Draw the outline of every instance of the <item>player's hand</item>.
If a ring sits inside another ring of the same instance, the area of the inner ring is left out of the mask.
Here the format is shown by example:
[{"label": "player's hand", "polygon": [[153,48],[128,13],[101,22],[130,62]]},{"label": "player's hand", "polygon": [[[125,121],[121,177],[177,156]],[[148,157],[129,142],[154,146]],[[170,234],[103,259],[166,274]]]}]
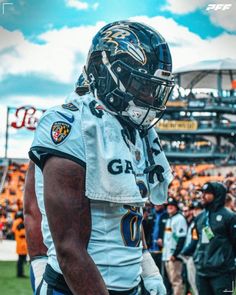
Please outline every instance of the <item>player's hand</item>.
[{"label": "player's hand", "polygon": [[[163,282],[163,280],[160,274],[159,278],[157,275],[154,279],[153,277],[152,280],[152,284],[149,284],[151,283],[150,280],[148,283],[148,279],[147,278],[146,283],[144,280],[144,285],[147,291],[148,290],[150,294],[151,295],[166,295],[166,288]],[[155,289],[150,289],[150,285],[151,285],[154,283],[155,280]]]},{"label": "player's hand", "polygon": [[158,268],[155,263],[152,257],[148,251],[143,252],[143,259],[141,264],[142,268],[142,272],[141,275],[145,287],[148,292],[153,295],[166,295],[166,289],[164,285],[163,280]]},{"label": "player's hand", "polygon": [[176,261],[176,257],[172,256],[170,257],[170,261],[172,261],[172,262]]},{"label": "player's hand", "polygon": [[163,281],[162,277],[161,276],[161,280],[158,281],[157,288],[157,295],[166,295],[167,293],[166,288]]}]

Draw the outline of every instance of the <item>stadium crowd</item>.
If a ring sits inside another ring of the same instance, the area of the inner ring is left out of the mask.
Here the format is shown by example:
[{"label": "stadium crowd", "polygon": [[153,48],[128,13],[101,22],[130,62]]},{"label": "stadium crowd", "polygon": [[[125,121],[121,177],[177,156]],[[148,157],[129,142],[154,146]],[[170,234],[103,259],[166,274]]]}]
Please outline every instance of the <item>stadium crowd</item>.
[{"label": "stadium crowd", "polygon": [[[236,213],[236,176],[231,171],[225,176],[220,174],[213,176],[209,171],[215,166],[211,165],[185,166],[173,166],[174,176],[175,176],[169,188],[167,204],[154,206],[148,202],[144,209],[143,226],[148,247],[165,280],[165,284],[169,294],[177,295],[181,293],[185,285],[186,294],[198,294],[197,284],[195,280],[195,273],[196,271],[192,257],[194,252],[188,249],[192,240],[196,234],[193,230],[195,220],[203,208],[201,201],[201,191],[199,191],[203,184],[210,181],[220,181],[226,186],[227,190],[226,200],[224,205],[228,210]],[[15,239],[15,224],[18,223],[19,217],[23,218],[22,212],[23,208],[23,195],[25,176],[28,165],[24,164],[11,163],[8,168],[8,172],[5,180],[5,184],[0,197],[0,240],[5,239]],[[178,233],[173,232],[173,229],[177,231],[179,226],[184,224],[183,229],[182,242],[176,249],[174,259],[172,256],[168,258],[173,262],[172,268],[163,258],[163,255],[168,256],[169,254],[162,250],[169,247],[164,244],[169,244],[168,235],[168,231],[171,227],[169,223],[172,215],[177,217],[177,227],[172,226],[172,234],[178,236]],[[146,294],[144,289],[141,294]],[[26,256],[24,253],[24,260]]]},{"label": "stadium crowd", "polygon": [[[9,164],[2,191],[0,195],[0,229],[2,229],[2,238],[11,240],[15,238],[12,230],[13,223],[16,218],[23,210],[23,192],[25,179],[25,175],[29,164],[19,164],[14,162]],[[3,178],[3,173],[2,176]]]},{"label": "stadium crowd", "polygon": [[[144,215],[143,226],[149,250],[163,275],[168,295],[182,295],[184,289],[186,294],[199,294],[203,295],[212,294],[222,294],[221,289],[222,280],[234,280],[236,263],[235,256],[236,245],[235,234],[235,221],[231,223],[227,221],[227,213],[235,218],[236,208],[236,188],[235,177],[231,172],[226,176],[224,184],[227,189],[226,198],[224,198],[224,192],[219,194],[220,200],[215,198],[208,209],[211,216],[210,226],[205,223],[206,213],[200,214],[205,207],[202,201],[203,193],[201,190],[203,186],[197,181],[205,179],[208,183],[217,185],[215,189],[206,191],[215,195],[224,187],[221,182],[208,182],[212,178],[203,171],[197,174],[193,167],[188,169],[181,169],[181,176],[177,174],[169,190],[169,197],[166,204],[153,206],[152,204],[148,204],[144,210]],[[204,244],[202,240],[204,238],[202,232],[206,228],[213,229],[217,228],[215,235],[211,232],[212,236],[206,242],[206,246],[209,243],[210,250],[206,247],[202,250]],[[212,256],[214,256],[213,247],[218,261],[213,261]],[[228,259],[226,253],[232,252],[232,257]],[[223,255],[224,265],[220,261],[221,254]],[[216,237],[210,244],[209,240],[215,236]],[[219,175],[217,180],[221,180],[221,175]],[[191,184],[186,186],[187,183],[191,180]],[[213,224],[215,219],[218,224]],[[226,214],[222,208],[226,209]],[[214,278],[214,283],[210,280]],[[216,272],[220,269],[220,273]]]}]

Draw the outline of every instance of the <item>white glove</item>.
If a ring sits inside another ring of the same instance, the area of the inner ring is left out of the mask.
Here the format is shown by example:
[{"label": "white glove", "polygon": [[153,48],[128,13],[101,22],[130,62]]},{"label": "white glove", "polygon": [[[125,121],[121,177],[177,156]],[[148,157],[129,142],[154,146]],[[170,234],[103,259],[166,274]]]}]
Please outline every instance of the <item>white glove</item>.
[{"label": "white glove", "polygon": [[152,295],[166,295],[166,289],[161,275],[160,274],[159,270],[154,261],[151,255],[148,251],[147,251],[143,253],[143,259],[141,264],[142,270],[141,276],[143,280],[146,290]]},{"label": "white glove", "polygon": [[35,279],[35,289],[36,291],[38,287],[41,282],[44,273],[48,258],[45,256],[38,258],[32,261],[31,260],[31,264]]},{"label": "white glove", "polygon": [[162,279],[161,275],[157,275],[152,277],[148,277],[144,279],[143,278],[144,284],[144,285],[146,289],[150,294],[151,295],[166,295],[166,289]]}]

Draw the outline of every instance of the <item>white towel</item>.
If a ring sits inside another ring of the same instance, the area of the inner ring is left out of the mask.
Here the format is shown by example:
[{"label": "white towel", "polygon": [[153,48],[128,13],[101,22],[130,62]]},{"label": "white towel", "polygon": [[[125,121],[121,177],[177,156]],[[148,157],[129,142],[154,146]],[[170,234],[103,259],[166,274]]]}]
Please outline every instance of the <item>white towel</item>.
[{"label": "white towel", "polygon": [[[89,108],[89,104],[85,102],[83,106],[81,122],[82,122],[82,134],[85,145],[86,167],[86,196],[93,200],[100,200],[123,204],[136,204],[143,205],[149,195],[151,202],[158,205],[166,201],[168,185],[172,179],[171,169],[168,162],[163,152],[158,144],[159,140],[154,128],[148,131],[147,139],[141,138],[138,131],[136,133],[136,142],[132,149],[125,141],[122,132],[122,126],[116,118],[105,110],[101,111],[104,114],[99,118],[94,118],[91,112],[91,101]],[[155,167],[157,165],[163,167],[163,181],[158,180],[157,174],[153,174],[153,180],[149,177],[152,172],[145,174],[145,168],[151,166]],[[149,192],[146,197],[142,197],[137,184],[140,181],[144,182]],[[151,157],[149,163],[147,162],[148,154],[147,140],[154,152]],[[140,159],[136,158],[135,149],[139,150]],[[110,167],[114,170],[116,174],[112,174]],[[130,168],[130,162],[134,172],[133,174]]]}]

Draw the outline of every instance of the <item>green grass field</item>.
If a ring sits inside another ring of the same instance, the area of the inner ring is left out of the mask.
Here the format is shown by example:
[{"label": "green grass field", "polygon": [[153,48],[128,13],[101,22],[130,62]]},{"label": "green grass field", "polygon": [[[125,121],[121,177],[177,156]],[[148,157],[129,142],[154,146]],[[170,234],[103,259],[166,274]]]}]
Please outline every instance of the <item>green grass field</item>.
[{"label": "green grass field", "polygon": [[[17,278],[16,275],[16,262],[6,262],[0,261],[0,295],[32,295],[33,293],[30,285],[29,270],[29,265],[28,263],[25,267],[25,274],[28,278]],[[236,295],[236,291],[232,295]],[[231,294],[233,293],[229,293],[227,294]]]},{"label": "green grass field", "polygon": [[29,270],[29,265],[28,263],[25,267],[25,274],[28,278],[17,278],[16,275],[16,262],[10,262],[0,261],[0,294],[3,295],[32,295],[33,293],[30,285]]}]

